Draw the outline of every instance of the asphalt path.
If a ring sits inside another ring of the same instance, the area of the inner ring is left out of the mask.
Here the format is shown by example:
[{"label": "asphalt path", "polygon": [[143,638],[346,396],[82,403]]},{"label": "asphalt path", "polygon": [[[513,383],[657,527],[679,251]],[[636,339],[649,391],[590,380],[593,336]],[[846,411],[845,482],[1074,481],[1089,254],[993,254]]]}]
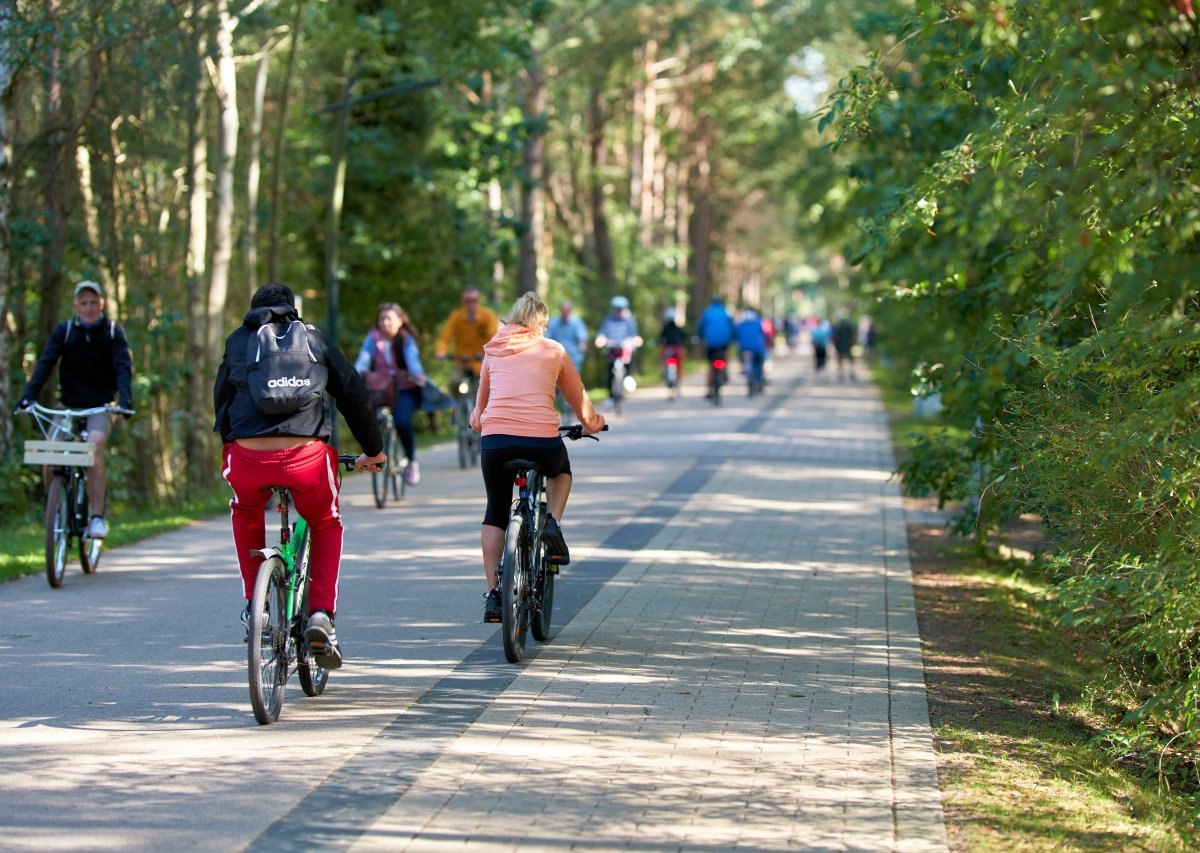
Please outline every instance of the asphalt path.
[{"label": "asphalt path", "polygon": [[[242,601],[227,518],[219,517],[107,554],[94,577],[73,568],[58,591],[37,575],[0,586],[0,766],[8,782],[0,802],[0,847],[8,849],[228,849],[349,844],[356,824],[377,818],[404,782],[389,775],[386,750],[426,750],[430,759],[501,694],[521,668],[506,664],[496,626],[481,623],[483,582],[477,543],[483,504],[480,474],[458,468],[453,446],[444,445],[421,454],[423,482],[398,503],[375,510],[367,475],[347,475],[341,496],[346,530],[338,627],[347,665],[333,673],[324,696],[307,699],[293,678],[279,722],[259,727],[250,713],[240,614]],[[720,447],[754,433],[798,375],[784,370],[768,396],[748,401],[736,386],[719,409],[706,403],[694,385],[680,402],[668,403],[657,388],[637,393],[600,443],[585,441],[569,445],[577,482],[563,524],[574,562],[558,579],[555,623],[562,626],[650,538],[723,460]],[[345,833],[320,836],[318,828],[335,824]]]}]

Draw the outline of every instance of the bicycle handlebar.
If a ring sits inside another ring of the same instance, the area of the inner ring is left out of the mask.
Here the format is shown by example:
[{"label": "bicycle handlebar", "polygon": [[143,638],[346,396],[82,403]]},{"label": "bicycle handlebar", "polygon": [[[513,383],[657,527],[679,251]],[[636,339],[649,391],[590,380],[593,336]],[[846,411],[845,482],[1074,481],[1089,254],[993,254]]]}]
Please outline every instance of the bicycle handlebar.
[{"label": "bicycle handlebar", "polygon": [[52,409],[35,402],[31,406],[24,408],[17,408],[13,414],[40,414],[52,417],[57,416],[76,418],[86,417],[95,414],[108,413],[132,416],[136,411],[113,405],[98,406],[85,409]]},{"label": "bicycle handlebar", "polygon": [[[575,424],[568,426],[560,426],[558,429],[563,435],[573,441],[579,440],[581,438],[590,438],[599,442],[598,436],[591,433],[585,433],[582,424]],[[601,428],[601,432],[608,431],[609,426],[607,423]]]}]

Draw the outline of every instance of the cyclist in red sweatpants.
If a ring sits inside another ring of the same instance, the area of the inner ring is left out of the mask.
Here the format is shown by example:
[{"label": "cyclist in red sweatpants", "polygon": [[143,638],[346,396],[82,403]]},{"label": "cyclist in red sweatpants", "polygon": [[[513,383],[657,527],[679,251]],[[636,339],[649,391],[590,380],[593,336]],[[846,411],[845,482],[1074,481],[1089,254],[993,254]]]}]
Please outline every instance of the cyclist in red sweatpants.
[{"label": "cyclist in red sweatpants", "polygon": [[[241,615],[249,639],[250,604],[261,559],[250,552],[266,547],[264,510],[273,486],[289,487],[296,509],[310,527],[309,612],[303,633],[318,665],[329,670],[343,663],[334,625],[343,534],[338,495],[339,482],[337,450],[329,446],[334,418],[323,393],[311,393],[294,405],[258,407],[250,387],[250,344],[256,346],[256,390],[264,376],[257,358],[261,352],[260,331],[266,326],[289,330],[302,323],[309,364],[325,367],[324,391],[333,397],[363,451],[354,464],[357,470],[376,470],[384,460],[383,444],[364,381],[342,353],[313,327],[300,320],[290,288],[274,283],[257,290],[241,326],[229,335],[214,387],[215,428],[223,440],[222,474],[232,489],[231,512],[232,529],[246,602]],[[288,386],[321,384],[320,372],[301,377],[286,376]],[[276,340],[284,333],[275,330]]]},{"label": "cyclist in red sweatpants", "polygon": [[233,534],[246,598],[252,597],[261,558],[250,553],[265,546],[265,507],[271,495],[270,486],[289,487],[296,511],[308,524],[310,532],[310,609],[336,613],[338,578],[343,536],[338,494],[340,481],[336,449],[314,438],[306,444],[278,450],[255,450],[234,442],[224,446],[222,476],[233,490],[234,496],[230,503]]}]

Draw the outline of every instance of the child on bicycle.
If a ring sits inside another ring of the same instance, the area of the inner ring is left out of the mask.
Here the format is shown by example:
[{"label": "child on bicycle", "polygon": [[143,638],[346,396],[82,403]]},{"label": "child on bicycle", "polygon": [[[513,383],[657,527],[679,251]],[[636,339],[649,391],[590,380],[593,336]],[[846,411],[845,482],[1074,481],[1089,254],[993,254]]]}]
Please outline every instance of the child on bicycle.
[{"label": "child on bicycle", "polygon": [[536,294],[525,293],[517,300],[495,336],[485,346],[477,403],[470,417],[471,428],[482,433],[481,467],[488,500],[481,530],[481,544],[486,584],[484,622],[501,622],[501,601],[497,577],[512,498],[513,475],[504,468],[509,460],[521,458],[537,461],[545,477],[548,513],[542,536],[549,561],[562,565],[569,563],[569,555],[559,523],[571,489],[572,477],[568,455],[559,431],[554,392],[559,388],[587,433],[600,432],[606,420],[594,410],[576,368],[561,344],[545,337],[550,311]]},{"label": "child on bicycle", "polygon": [[[327,374],[325,388],[332,395],[363,452],[355,462],[356,470],[375,470],[386,459],[364,381],[338,348],[328,344],[318,330],[300,321],[291,290],[282,284],[269,284],[256,291],[242,325],[228,336],[214,387],[215,428],[223,440],[222,473],[234,493],[230,503],[233,535],[246,602],[241,621],[248,626],[250,601],[262,558],[251,553],[265,547],[265,508],[273,486],[289,487],[297,511],[308,523],[311,537],[310,556],[309,618],[305,635],[318,665],[326,669],[341,667],[342,659],[334,625],[343,534],[338,497],[339,482],[337,450],[329,446],[332,418],[322,393],[315,393],[296,410],[265,413],[253,394],[250,384],[258,381],[252,374],[252,345],[261,340],[258,330],[270,323],[282,333],[294,324],[302,324],[307,356]],[[277,387],[298,384],[293,376],[269,381]]]}]

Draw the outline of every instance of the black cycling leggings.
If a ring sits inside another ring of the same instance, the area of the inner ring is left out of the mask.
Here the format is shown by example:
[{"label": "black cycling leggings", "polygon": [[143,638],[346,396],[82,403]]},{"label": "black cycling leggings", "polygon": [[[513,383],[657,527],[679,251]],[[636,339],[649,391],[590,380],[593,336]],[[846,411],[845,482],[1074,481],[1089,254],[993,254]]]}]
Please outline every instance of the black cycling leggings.
[{"label": "black cycling leggings", "polygon": [[564,474],[571,475],[571,468],[565,445],[561,438],[536,438],[502,435],[483,436],[481,452],[481,466],[487,498],[487,506],[483,520],[483,524],[505,529],[511,514],[514,474],[504,468],[508,462],[515,459],[526,459],[537,463],[544,477],[550,478]]}]

